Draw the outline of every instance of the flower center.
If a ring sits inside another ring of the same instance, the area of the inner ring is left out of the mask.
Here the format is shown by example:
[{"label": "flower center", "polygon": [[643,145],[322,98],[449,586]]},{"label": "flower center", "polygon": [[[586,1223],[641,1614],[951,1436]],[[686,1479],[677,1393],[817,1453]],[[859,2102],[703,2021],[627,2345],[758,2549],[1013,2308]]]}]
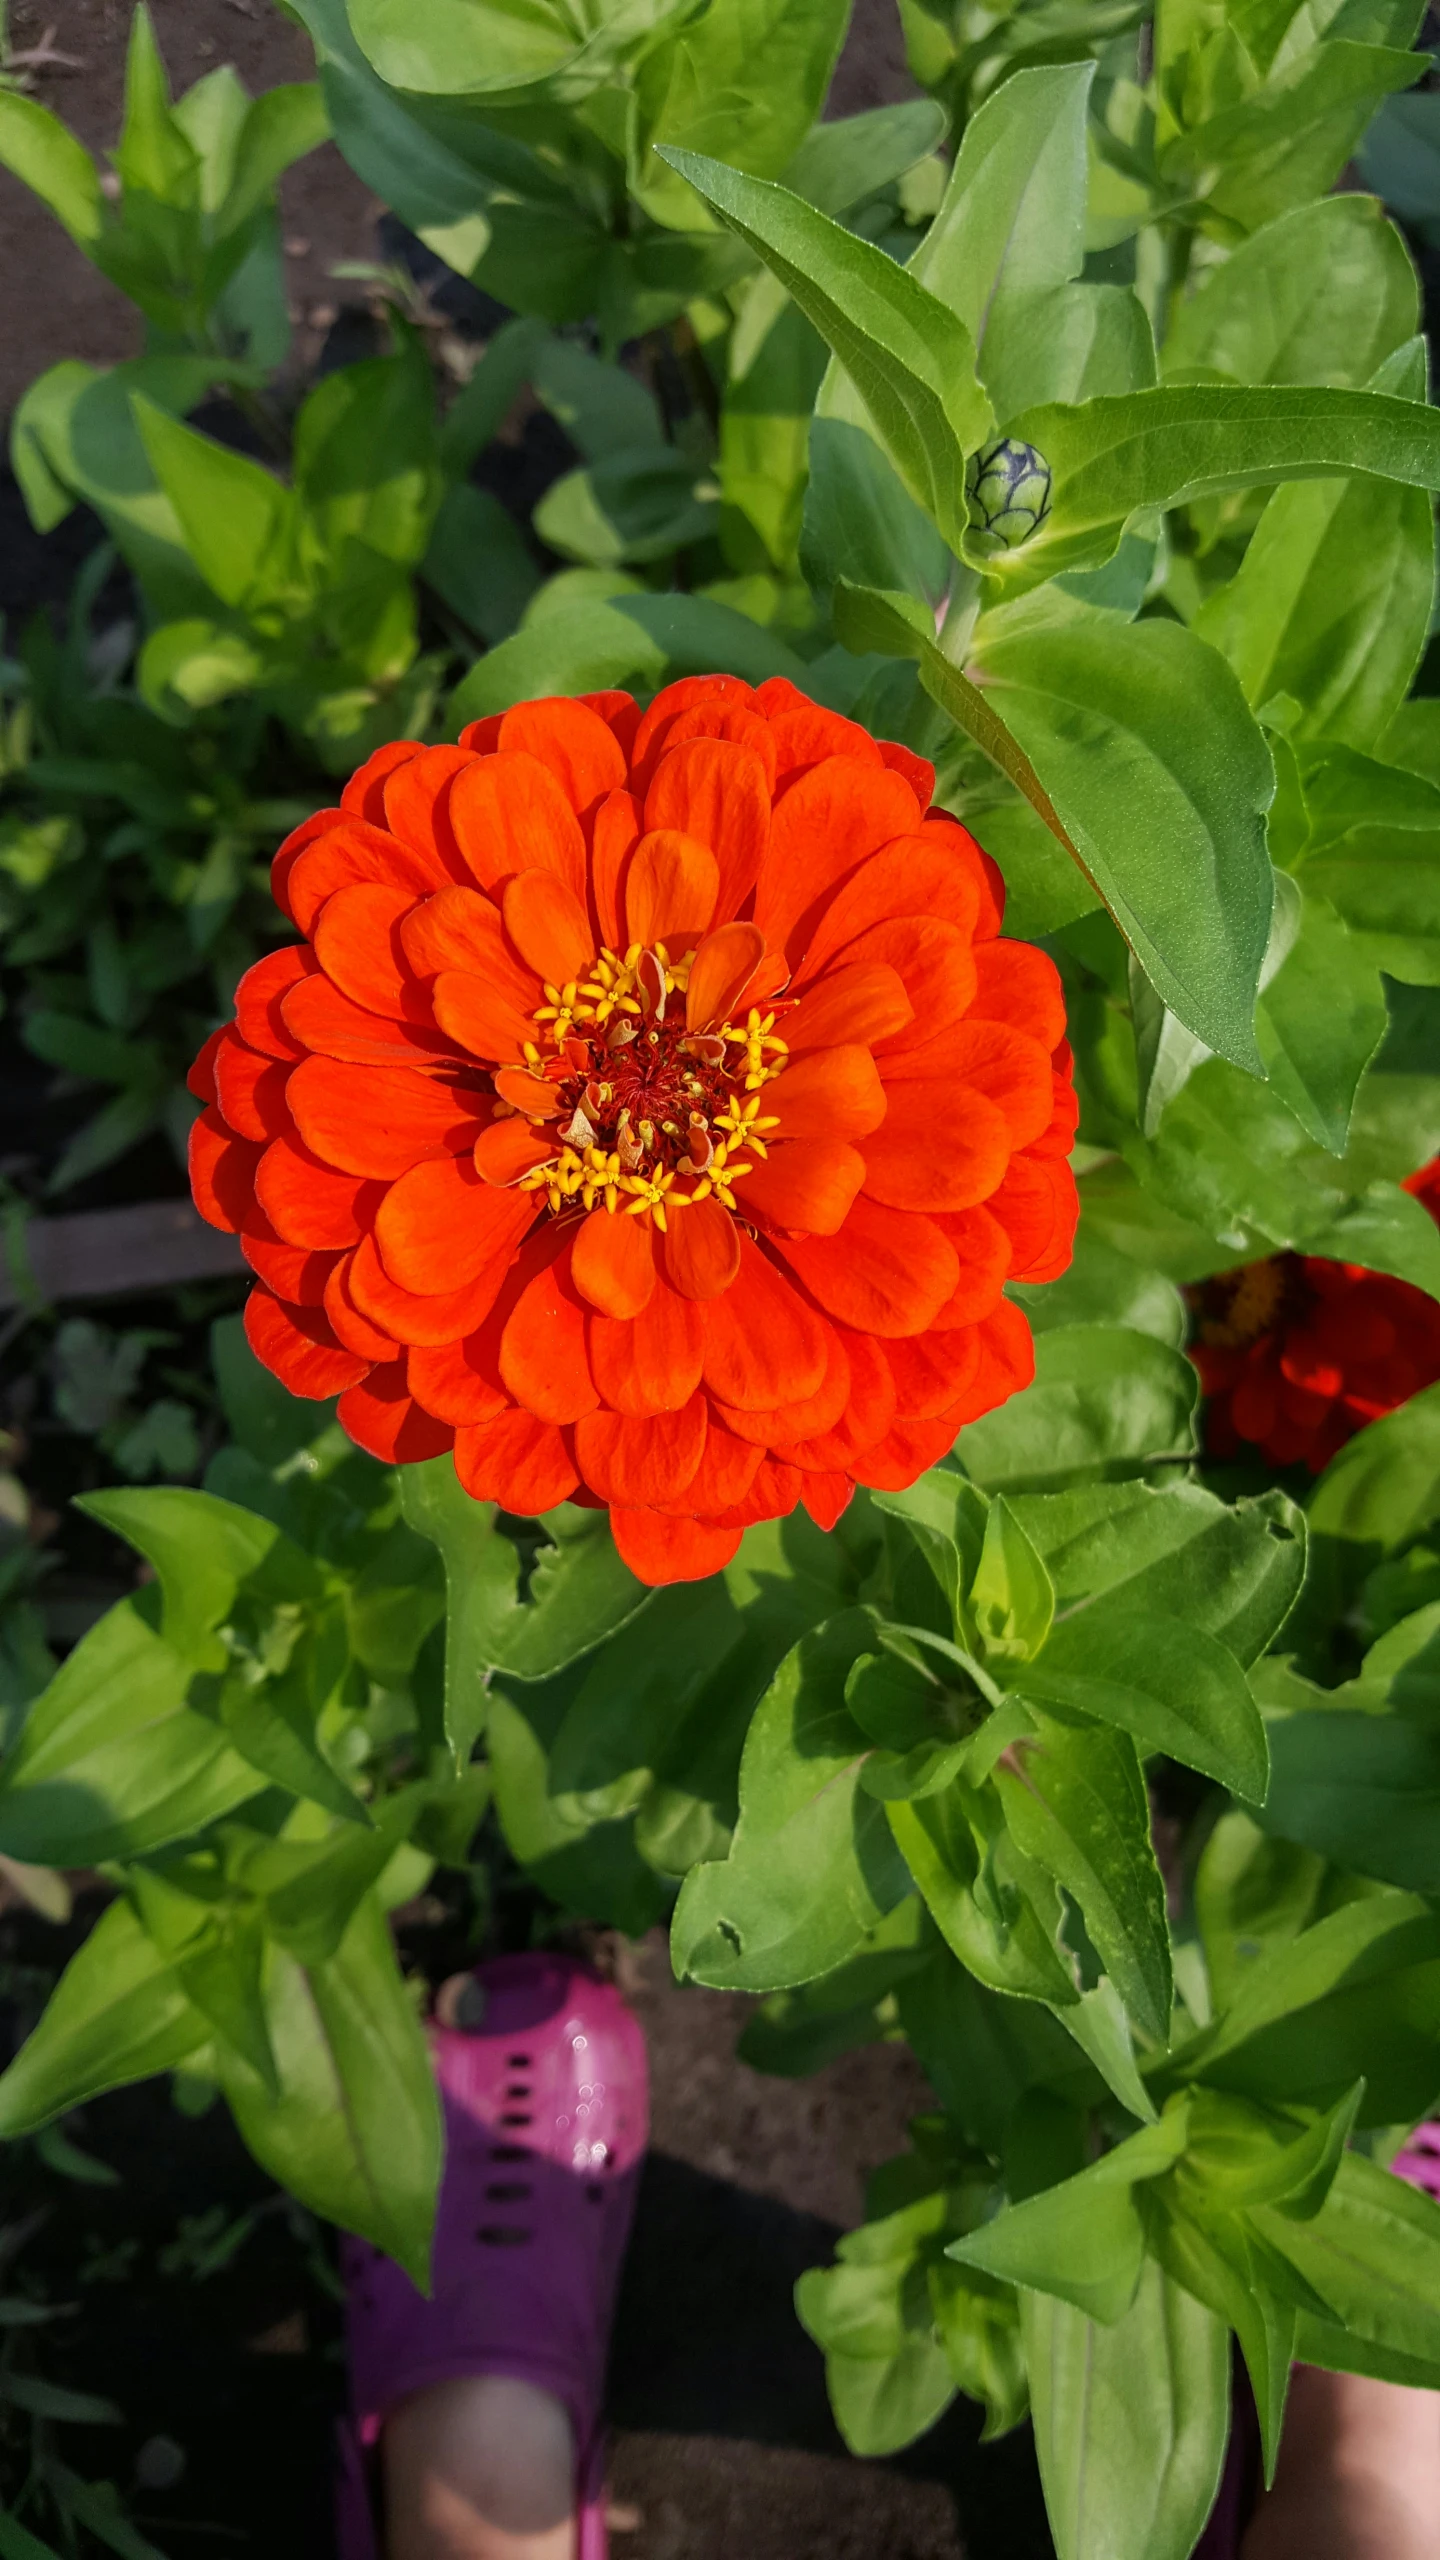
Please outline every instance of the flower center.
[{"label": "flower center", "polygon": [[501,1100],[545,1126],[555,1122],[556,1153],[521,1177],[521,1187],[545,1192],[552,1213],[575,1204],[649,1217],[663,1230],[668,1212],[714,1196],[730,1211],[739,1207],[733,1187],[767,1153],[765,1138],[779,1123],[761,1111],[763,1087],[782,1071],[788,1052],[774,1031],[775,1012],[750,1009],[743,1022],[691,1028],[684,1000],[695,952],[673,960],[660,944],[631,947],[622,958],[606,948],[589,978],[559,988],[546,984],[522,1070],[501,1070],[495,1081]]},{"label": "flower center", "polygon": [[1293,1255],[1280,1255],[1210,1278],[1199,1292],[1201,1341],[1217,1346],[1237,1349],[1248,1348],[1285,1316],[1294,1317],[1300,1313],[1299,1262]]}]

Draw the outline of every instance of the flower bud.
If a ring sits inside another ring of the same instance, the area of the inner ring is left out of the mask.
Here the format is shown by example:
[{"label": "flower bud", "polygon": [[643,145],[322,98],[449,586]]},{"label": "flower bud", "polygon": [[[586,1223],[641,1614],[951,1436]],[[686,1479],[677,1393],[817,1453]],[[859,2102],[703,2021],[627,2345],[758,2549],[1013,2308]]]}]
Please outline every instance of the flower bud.
[{"label": "flower bud", "polygon": [[969,519],[979,550],[994,553],[1011,550],[1028,541],[1049,517],[1053,480],[1050,467],[1036,448],[1006,437],[978,450],[968,461],[966,479]]}]

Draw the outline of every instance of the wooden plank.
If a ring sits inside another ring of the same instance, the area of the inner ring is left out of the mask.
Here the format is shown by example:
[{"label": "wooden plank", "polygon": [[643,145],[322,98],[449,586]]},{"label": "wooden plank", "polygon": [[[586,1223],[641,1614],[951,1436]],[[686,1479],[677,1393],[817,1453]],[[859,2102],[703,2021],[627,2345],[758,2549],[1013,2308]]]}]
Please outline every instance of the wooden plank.
[{"label": "wooden plank", "polygon": [[[23,1231],[23,1253],[35,1286],[46,1303],[102,1298],[166,1288],[203,1279],[248,1274],[237,1239],[208,1226],[188,1200],[166,1200],[28,1222]],[[22,1305],[28,1292],[16,1279],[8,1249],[0,1248],[0,1309]]]}]

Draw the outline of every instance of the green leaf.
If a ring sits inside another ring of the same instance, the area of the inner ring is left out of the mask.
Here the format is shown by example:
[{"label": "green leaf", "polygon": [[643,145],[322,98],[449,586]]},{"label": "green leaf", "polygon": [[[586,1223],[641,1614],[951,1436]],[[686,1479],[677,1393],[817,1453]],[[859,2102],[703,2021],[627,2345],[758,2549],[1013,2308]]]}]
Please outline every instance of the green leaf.
[{"label": "green leaf", "polygon": [[493,494],[463,481],[449,489],[440,507],[422,567],[426,582],[472,632],[493,645],[511,635],[542,577],[533,555],[513,519]]},{"label": "green leaf", "polygon": [[498,1667],[521,1679],[542,1680],[584,1655],[633,1619],[652,1596],[618,1557],[605,1514],[562,1507],[545,1518],[549,1541],[540,1551],[525,1600],[519,1597],[520,1561],[516,1547],[495,1529],[495,1506],[476,1503],[462,1490],[449,1456],[405,1468],[400,1481],[406,1521],[441,1549],[449,1597],[446,1686],[446,1730],[458,1762],[463,1762],[483,1724],[485,1674]]},{"label": "green leaf", "polygon": [[729,671],[757,684],[773,674],[803,680],[805,665],[786,646],[743,616],[697,595],[621,595],[609,602],[584,604],[534,620],[485,656],[450,696],[446,720],[450,729],[532,697],[636,684],[648,689],[684,672]]},{"label": "green leaf", "polygon": [[489,0],[433,0],[422,18],[400,0],[351,0],[350,15],[356,38],[382,78],[403,90],[479,99],[491,96],[498,105],[533,91],[534,98],[579,99],[613,75],[683,13],[676,0],[621,0],[586,32],[556,0],[542,0],[521,14]]},{"label": "green leaf", "polygon": [[81,249],[91,253],[103,230],[104,204],[98,173],[89,152],[47,108],[13,88],[0,92],[0,163],[39,196]]},{"label": "green leaf", "polygon": [[[692,13],[671,41],[648,54],[638,82],[644,142],[658,146],[679,145],[760,177],[795,176],[786,166],[821,111],[846,25],[845,0],[728,0],[724,8]],[[690,227],[694,206],[669,173],[654,172],[654,160],[642,153],[640,194],[660,218]],[[885,175],[871,182],[879,185],[909,166],[938,140],[934,109],[929,110],[922,141],[909,140],[899,153],[880,154]],[[909,108],[910,137],[918,130],[917,108]],[[854,199],[847,192],[835,212]]]},{"label": "green leaf", "polygon": [[[1299,199],[1326,195],[1347,162],[1380,102],[1419,77],[1419,57],[1389,46],[1338,38],[1322,43],[1302,44],[1281,63],[1277,54],[1266,84],[1232,104],[1229,99],[1167,145],[1159,157],[1162,180],[1177,186],[1203,185],[1209,219],[1226,235],[1233,224],[1248,232],[1280,215]],[[1383,30],[1408,36],[1414,20],[1408,17],[1403,26]],[[1370,32],[1375,22],[1361,17],[1361,30]]]},{"label": "green leaf", "polygon": [[954,549],[959,550],[967,518],[964,484],[965,455],[984,435],[990,411],[975,379],[973,341],[962,323],[883,252],[832,222],[783,188],[750,178],[687,151],[661,153],[733,230],[764,259],[832,349],[857,387],[903,482]]},{"label": "green leaf", "polygon": [[1271,1722],[1272,1794],[1260,1819],[1268,1831],[1388,1883],[1426,1893],[1440,1892],[1440,1736],[1404,1717],[1327,1708],[1280,1717]]},{"label": "green leaf", "polygon": [[1440,983],[1440,789],[1417,774],[1405,773],[1346,747],[1326,748],[1301,757],[1311,834],[1302,861],[1302,883],[1327,898],[1353,932],[1366,937],[1371,955],[1392,975],[1417,984]]},{"label": "green leaf", "polygon": [[1152,2085],[1162,2092],[1172,2074],[1224,2088],[1262,2103],[1329,2106],[1360,2077],[1367,2083],[1360,2124],[1412,2123],[1435,2099],[1435,2038],[1440,2025],[1440,1927],[1417,1896],[1377,1888],[1369,1897],[1334,1911],[1294,1938],[1273,1943],[1248,1963],[1223,2018],[1183,2047]]},{"label": "green leaf", "polygon": [[1021,2296],[1021,2319],[1041,2475],[1058,2560],[1189,2560],[1213,2503],[1224,2462],[1229,2422],[1229,2364],[1225,2324],[1149,2261],[1143,2269],[1136,2297],[1120,2322],[1104,2328],[1063,2302],[1036,2293]]},{"label": "green leaf", "polygon": [[138,5],[132,18],[126,63],[124,119],[119,147],[111,157],[124,187],[183,209],[193,209],[197,195],[198,156],[171,111],[168,83],[147,8]]},{"label": "green leaf", "polygon": [[329,563],[342,564],[352,544],[389,562],[411,567],[424,558],[441,493],[433,379],[424,349],[412,332],[398,332],[397,352],[330,372],[308,395],[296,419],[293,464],[295,500],[309,535]]},{"label": "green leaf", "polygon": [[651,562],[715,533],[716,501],[704,494],[708,482],[692,460],[672,449],[647,447],[609,453],[588,469],[571,473],[554,482],[535,509],[534,524],[541,539],[562,556],[598,567]]},{"label": "green leaf", "polygon": [[[896,591],[924,600],[933,612],[945,597],[953,567],[950,551],[928,516],[909,493],[873,437],[865,429],[844,419],[815,415],[809,426],[809,481],[805,492],[801,560],[812,587],[821,595],[842,585]],[[914,643],[907,625],[903,642],[907,652]]]},{"label": "green leaf", "polygon": [[1080,1725],[1051,1711],[1033,1711],[1036,1732],[1013,1746],[1013,1766],[1001,1765],[994,1774],[1009,1827],[1022,1851],[1049,1871],[1078,1904],[1095,1950],[1141,2032],[1161,2042],[1169,2032],[1172,1969],[1163,1890],[1150,1839],[1148,1803],[1135,1745],[1125,1733]]},{"label": "green leaf", "polygon": [[1075,2003],[1077,1995],[1071,1972],[1057,1945],[1062,1907],[1047,1871],[1026,1855],[1002,1819],[994,1791],[955,1783],[941,1792],[887,1806],[894,1838],[945,1941],[969,1972],[991,1991],[1047,2002],[1061,2010]]},{"label": "green leaf", "polygon": [[6,2510],[0,2510],[0,2560],[59,2560],[53,2545],[42,2542]]},{"label": "green leaf", "polygon": [[1042,403],[1003,423],[1007,434],[1038,449],[1053,473],[1053,503],[1045,524],[1023,547],[986,562],[987,570],[1018,592],[1060,571],[1095,565],[1113,556],[1125,523],[1139,509],[1180,506],[1210,493],[1354,471],[1421,490],[1440,486],[1440,423],[1432,410],[1408,400],[1364,390],[1284,385],[1248,387],[1168,385],[1127,394],[1092,398],[1075,407]]},{"label": "green leaf", "polygon": [[934,100],[912,99],[813,125],[785,166],[777,172],[785,186],[824,213],[838,218],[861,200],[897,181],[933,152],[945,137],[945,112]]},{"label": "green leaf", "polygon": [[1145,2229],[1132,2192],[1137,2184],[1167,2175],[1186,2144],[1186,2120],[1183,2109],[1129,2137],[1086,2170],[1008,2207],[994,2220],[948,2245],[947,2256],[1026,2288],[1057,2296],[1090,2318],[1108,2324],[1121,2320],[1134,2301],[1145,2257]]},{"label": "green leaf", "polygon": [[1337,1156],[1344,1153],[1361,1076],[1377,1053],[1389,1025],[1384,986],[1377,964],[1323,899],[1278,880],[1277,919],[1292,902],[1297,910],[1297,929],[1281,965],[1265,987],[1257,1010],[1256,1033],[1272,1091],[1316,1142]]},{"label": "green leaf", "polygon": [[[1082,1220],[1069,1269],[1056,1280],[1039,1284],[1011,1284],[1007,1292],[1024,1311],[1035,1335],[1063,1326],[1105,1323],[1149,1334],[1179,1350],[1188,1332],[1188,1311],[1176,1288],[1158,1270],[1145,1268],[1118,1251]],[[986,817],[987,851],[993,848],[993,822]]]},{"label": "green leaf", "polygon": [[185,546],[206,586],[227,605],[252,608],[273,601],[295,575],[290,554],[292,504],[288,494],[267,470],[180,423],[138,392],[132,395],[132,406],[148,459],[179,524]]},{"label": "green leaf", "polygon": [[155,1567],[163,1600],[162,1632],[165,1642],[186,1658],[207,1652],[206,1638],[230,1616],[241,1590],[261,1604],[314,1602],[323,1588],[314,1564],[271,1520],[208,1493],[189,1488],[166,1486],[143,1489],[116,1489],[78,1497],[75,1505],[122,1538]]},{"label": "green leaf", "polygon": [[27,1862],[72,1867],[157,1849],[231,1810],[260,1790],[255,1769],[229,1746],[223,1728],[188,1703],[195,1668],[154,1632],[143,1597],[118,1603],[81,1641],[31,1708],[24,1728],[0,1775],[0,1851]]},{"label": "green leaf", "polygon": [[1086,183],[1086,105],[1095,70],[1091,62],[1069,62],[1015,71],[967,121],[940,209],[912,263],[912,273],[965,323],[983,360],[988,327],[1011,305],[1077,277],[1083,260]]},{"label": "green leaf", "polygon": [[174,2068],[211,2036],[209,2021],[189,2001],[172,1966],[160,1954],[128,1902],[117,1899],[103,1913],[66,1968],[32,2034],[0,2078],[0,2139],[13,2140],[109,2089]]},{"label": "green leaf", "polygon": [[1131,1733],[1139,1743],[1210,1775],[1235,1794],[1257,1803],[1265,1798],[1269,1768],[1264,1727],[1239,1664],[1223,1644],[1191,1623],[1106,1603],[1070,1617],[1057,1626],[1040,1655],[1012,1676],[1025,1697],[1074,1711]]},{"label": "green leaf", "polygon": [[896,1986],[936,1961],[921,1900],[913,1895],[900,1903],[867,1937],[860,1951],[829,1974],[804,1985],[769,1995],[748,2016],[736,2045],[737,2058],[754,2069],[785,2077],[806,2077],[847,2051],[880,2038],[886,2032],[882,2015]]},{"label": "green leaf", "polygon": [[1270,1946],[1290,1942],[1313,1920],[1325,1863],[1313,1853],[1293,1844],[1268,1838],[1255,1819],[1237,1809],[1222,1814],[1201,1853],[1193,1888],[1195,1920],[1201,1936],[1213,2004],[1221,2012],[1230,2005],[1246,1971]]},{"label": "green leaf", "polygon": [[1114,1481],[1139,1475],[1160,1461],[1186,1458],[1194,1446],[1192,1417],[1198,1391],[1194,1369],[1181,1353],[1149,1335],[1109,1326],[1061,1326],[1037,1338],[1035,1382],[994,1413],[963,1429],[955,1450],[968,1475],[989,1491],[1040,1492],[1065,1483]]},{"label": "green leaf", "polygon": [[971,657],[988,705],[1019,743],[1075,848],[1155,988],[1187,1028],[1220,1053],[1253,1070],[1258,1063],[1250,1019],[1271,929],[1272,885],[1263,821],[1275,787],[1270,755],[1226,661],[1178,624],[1152,619],[1129,626],[1076,606],[1063,620],[1013,626],[1004,613],[984,618]]},{"label": "green leaf", "polygon": [[1206,604],[1191,627],[1227,657],[1254,708],[1283,694],[1302,707],[1295,734],[1372,749],[1404,699],[1426,643],[1434,578],[1433,508],[1425,492],[1359,477],[1294,483],[1271,496],[1236,577]]},{"label": "green leaf", "polygon": [[303,2203],[393,2256],[420,2289],[427,2289],[436,2190],[441,2160],[441,2112],[424,2035],[399,1970],[384,1913],[373,1893],[361,1902],[332,1958],[305,1968],[279,1946],[270,1947],[263,1986],[268,2029],[281,2089],[278,2101],[233,2049],[218,2049],[222,2083],[243,2137],[262,2166]]},{"label": "green leaf", "polygon": [[1305,1567],[1305,1516],[1279,1491],[1228,1505],[1197,1484],[1178,1483],[1159,1488],[1133,1481],[1124,1485],[1082,1486],[1054,1495],[1014,1497],[1014,1508],[1054,1579],[1060,1627],[1081,1628],[1094,1601],[1126,1611],[1143,1610],[1201,1630],[1249,1666],[1273,1643],[1300,1593]]},{"label": "green leaf", "polygon": [[263,92],[249,106],[237,142],[228,187],[215,215],[216,235],[223,237],[236,230],[272,198],[279,177],[327,139],[329,128],[322,93],[317,83],[282,83]]},{"label": "green leaf", "polygon": [[1387,356],[1413,336],[1420,323],[1416,274],[1399,233],[1375,198],[1346,193],[1318,198],[1285,213],[1240,243],[1224,261],[1205,270],[1197,290],[1181,305],[1166,335],[1163,370],[1170,380],[1198,371],[1228,375],[1235,383],[1333,384],[1361,388]]},{"label": "green leaf", "polygon": [[845,1674],[871,1634],[866,1613],[846,1611],[806,1637],[786,1656],[757,1711],[740,1764],[740,1819],[728,1859],[694,1868],[683,1885],[671,1930],[675,1974],[719,1987],[765,1992],[815,1978],[849,1958],[879,1921],[903,1896],[908,1880],[891,1842],[883,1807],[857,1787],[866,1741],[844,1702]]},{"label": "green leaf", "polygon": [[1255,2219],[1264,2236],[1358,2339],[1392,2353],[1440,2364],[1440,2210],[1432,2199],[1353,2151],[1343,2156],[1323,2207],[1312,2220],[1297,2220],[1272,2207],[1257,2209]]}]

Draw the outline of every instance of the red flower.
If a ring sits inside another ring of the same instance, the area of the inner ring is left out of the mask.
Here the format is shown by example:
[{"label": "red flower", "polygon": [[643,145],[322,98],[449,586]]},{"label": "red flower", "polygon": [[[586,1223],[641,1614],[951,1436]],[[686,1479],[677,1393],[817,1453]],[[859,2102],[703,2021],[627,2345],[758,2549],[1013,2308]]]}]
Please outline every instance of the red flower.
[{"label": "red flower", "polygon": [[[1402,1280],[1352,1265],[1287,1253],[1219,1275],[1190,1292],[1200,1323],[1189,1354],[1199,1370],[1207,1402],[1206,1443],[1212,1455],[1228,1459],[1250,1442],[1277,1466],[1304,1462],[1315,1475],[1355,1432],[1440,1378],[1440,1304]],[[1439,1158],[1404,1184],[1440,1222]]]},{"label": "red flower", "polygon": [[385,1460],[421,1460],[451,1447],[466,1490],[526,1515],[570,1498],[609,1507],[621,1553],[647,1582],[695,1578],[726,1563],[746,1525],[804,1506],[829,1527],[858,1483],[903,1487],[1033,1373],[1029,1330],[1003,1283],[1054,1277],[1068,1262],[1077,1208],[1067,1158],[1076,1116],[1059,979],[1048,957],[998,936],[1003,889],[994,867],[956,821],[930,809],[933,769],[774,680],[758,688],[717,676],[671,685],[643,715],[623,693],[529,703],[471,726],[458,746],[389,745],[279,851],[274,893],[305,939],[257,963],[196,1065],[192,1185],[204,1216],[235,1231],[260,1280],[245,1317],[252,1347],[295,1393],[339,1398],[350,1436]]}]

